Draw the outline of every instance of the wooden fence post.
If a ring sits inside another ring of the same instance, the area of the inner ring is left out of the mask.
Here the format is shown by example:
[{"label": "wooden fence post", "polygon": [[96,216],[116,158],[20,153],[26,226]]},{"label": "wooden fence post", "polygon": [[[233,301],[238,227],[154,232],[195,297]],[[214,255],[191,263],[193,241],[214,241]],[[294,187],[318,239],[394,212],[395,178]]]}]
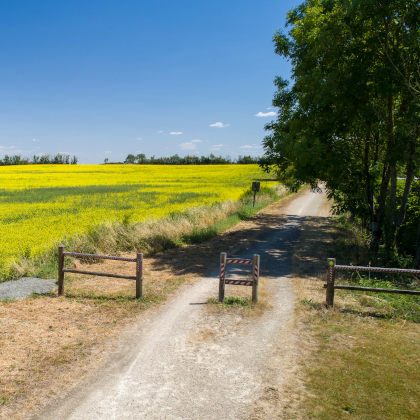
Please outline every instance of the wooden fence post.
[{"label": "wooden fence post", "polygon": [[252,277],[253,275],[252,294],[252,302],[257,303],[258,301],[258,288],[259,276],[260,260],[260,256],[256,253],[253,257],[253,265],[252,263],[253,272]]},{"label": "wooden fence post", "polygon": [[327,284],[326,287],[326,306],[331,308],[334,304],[334,291],[335,277],[336,269],[335,271],[336,259],[334,258],[328,258]]},{"label": "wooden fence post", "polygon": [[58,294],[59,296],[63,295],[64,289],[64,246],[60,245],[58,249]]},{"label": "wooden fence post", "polygon": [[225,287],[225,273],[226,265],[227,253],[223,252],[220,255],[220,262],[219,283],[219,302],[223,302],[224,301]]},{"label": "wooden fence post", "polygon": [[142,292],[143,272],[143,254],[138,252],[136,256],[136,299],[138,299],[142,297]]}]

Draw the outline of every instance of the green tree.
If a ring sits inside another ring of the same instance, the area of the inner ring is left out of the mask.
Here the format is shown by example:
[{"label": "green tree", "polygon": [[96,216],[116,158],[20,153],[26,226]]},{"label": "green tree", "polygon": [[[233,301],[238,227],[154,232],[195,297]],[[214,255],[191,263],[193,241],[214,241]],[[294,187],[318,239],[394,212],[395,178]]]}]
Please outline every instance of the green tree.
[{"label": "green tree", "polygon": [[124,163],[128,164],[132,164],[136,163],[136,156],[132,154],[128,154],[124,162]]},{"label": "green tree", "polygon": [[385,245],[386,257],[390,260],[395,252],[400,229],[404,223],[413,181],[419,167],[419,149],[418,122],[420,85],[419,80],[419,37],[418,32],[419,14],[416,0],[308,0],[289,13],[287,22],[291,29],[288,34],[277,33],[274,38],[276,53],[289,59],[292,65],[292,85],[280,78],[275,79],[277,90],[272,104],[279,108],[278,119],[265,127],[271,132],[264,140],[265,155],[263,159],[265,169],[274,171],[292,190],[305,182],[315,186],[324,182],[329,196],[333,198],[336,212],[348,211],[359,218],[372,235],[371,248],[376,255],[382,241]]}]

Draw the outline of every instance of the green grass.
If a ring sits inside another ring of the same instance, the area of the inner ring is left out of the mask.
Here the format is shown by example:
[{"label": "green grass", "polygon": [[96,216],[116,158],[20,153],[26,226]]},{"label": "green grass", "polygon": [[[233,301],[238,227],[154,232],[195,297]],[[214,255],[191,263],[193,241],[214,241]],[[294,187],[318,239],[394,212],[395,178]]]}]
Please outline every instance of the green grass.
[{"label": "green grass", "polygon": [[[74,236],[61,241],[68,250],[86,253],[94,253],[117,254],[121,252],[133,252],[140,249],[144,254],[149,255],[174,247],[200,243],[218,235],[242,220],[250,218],[267,205],[284,196],[286,192],[279,190],[264,188],[258,195],[255,207],[252,206],[252,194],[248,191],[236,202],[227,202],[199,208],[195,208],[182,212],[173,212],[166,217],[148,222],[132,223],[128,217],[119,222],[97,225],[90,228],[86,234]],[[27,275],[33,275],[43,278],[55,277],[57,268],[57,249],[55,248],[37,257],[33,257],[28,251],[14,267],[15,277]]]},{"label": "green grass", "polygon": [[228,202],[237,202],[254,178],[262,176],[261,169],[256,165],[210,165],[206,166],[188,165],[177,166],[163,165],[65,165],[27,165],[20,167],[0,167],[0,270],[0,281],[23,276],[29,265],[27,260],[38,259],[61,242],[99,230],[100,225],[119,224],[126,225],[167,218],[170,214],[185,213],[194,208],[208,208]]},{"label": "green grass", "polygon": [[[420,354],[419,298],[415,296],[342,290],[335,290],[334,308],[325,309],[325,272],[324,265],[327,257],[336,257],[339,264],[367,265],[369,260],[368,243],[364,233],[345,219],[335,218],[329,221],[307,223],[308,227],[302,231],[301,244],[312,244],[296,251],[299,257],[296,261],[302,265],[309,258],[324,262],[317,267],[318,280],[304,277],[305,271],[296,290],[299,294],[301,303],[298,307],[298,315],[303,354],[298,363],[302,366],[302,374],[306,391],[300,405],[301,413],[296,418],[331,420],[352,418],[357,419],[419,419],[420,383],[420,371],[418,362]],[[402,278],[377,276],[371,278],[355,273],[351,276],[340,274],[335,283],[384,288],[419,288],[409,277]]]},{"label": "green grass", "polygon": [[[403,319],[419,323],[420,321],[420,296],[400,294],[360,291],[352,291],[336,290],[336,295],[345,298],[346,295],[351,295],[361,307],[361,312],[373,316],[391,319]],[[388,289],[400,289],[419,290],[418,282],[414,281],[410,283],[405,279],[396,280],[391,278],[387,280],[362,276],[358,273],[353,273],[352,278],[337,279],[336,284],[348,284],[353,286],[357,286]],[[357,311],[357,309],[352,310]]]},{"label": "green grass", "polygon": [[334,310],[327,312],[313,312],[306,322],[310,322],[319,346],[306,363],[310,365],[306,372],[306,383],[308,394],[305,405],[308,418],[321,419],[345,419],[351,417],[359,419],[411,419],[418,418],[420,394],[420,370],[418,364],[419,349],[418,344],[418,325],[410,323],[406,324],[371,318],[361,318],[354,314],[347,314]]},{"label": "green grass", "polygon": [[249,220],[259,212],[264,207],[278,199],[279,197],[278,193],[274,190],[269,188],[263,188],[257,196],[255,206],[253,206],[253,194],[249,191],[240,199],[238,209],[224,218],[217,221],[210,226],[199,229],[194,228],[191,232],[183,236],[181,242],[185,244],[194,244],[203,242],[214,237],[243,220]]},{"label": "green grass", "polygon": [[226,307],[242,307],[249,308],[252,306],[252,302],[250,298],[248,298],[237,296],[226,296],[224,299],[223,303],[220,303],[217,298],[212,297],[207,300],[207,303],[220,305]]}]

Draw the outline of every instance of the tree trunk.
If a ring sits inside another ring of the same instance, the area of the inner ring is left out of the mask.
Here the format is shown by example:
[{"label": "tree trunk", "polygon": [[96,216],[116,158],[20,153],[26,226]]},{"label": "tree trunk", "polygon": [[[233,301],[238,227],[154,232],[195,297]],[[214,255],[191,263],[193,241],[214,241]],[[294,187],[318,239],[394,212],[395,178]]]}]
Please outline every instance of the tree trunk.
[{"label": "tree trunk", "polygon": [[416,248],[415,263],[415,267],[416,269],[420,269],[420,224],[419,222],[417,233]]},{"label": "tree trunk", "polygon": [[394,116],[393,107],[394,103],[392,94],[389,94],[387,100],[387,120],[386,124],[387,134],[387,152],[385,158],[389,165],[389,169],[388,174],[391,181],[391,187],[389,193],[389,198],[386,206],[386,197],[385,200],[385,216],[383,221],[385,226],[385,251],[387,260],[391,259],[393,251],[392,247],[395,228],[394,224],[396,208],[397,173],[396,162],[396,157],[394,129]]},{"label": "tree trunk", "polygon": [[417,126],[414,135],[410,139],[408,147],[408,152],[406,170],[406,177],[403,194],[401,200],[401,204],[396,225],[396,230],[395,237],[397,237],[401,226],[405,220],[408,201],[409,196],[417,167],[416,150],[418,134],[418,128]]},{"label": "tree trunk", "polygon": [[385,210],[386,198],[388,190],[390,176],[389,175],[389,168],[386,162],[383,169],[380,191],[377,208],[374,216],[374,220],[372,226],[372,239],[370,247],[374,257],[376,257],[378,253],[380,243],[382,236],[383,228],[383,224],[385,217]]},{"label": "tree trunk", "polygon": [[396,165],[394,161],[390,168],[390,188],[388,198],[388,203],[386,207],[385,234],[385,253],[387,261],[391,260],[394,255],[395,251],[394,245],[396,241],[395,242],[396,227],[395,223],[397,211],[397,174]]},{"label": "tree trunk", "polygon": [[373,197],[372,180],[370,172],[370,134],[369,132],[365,142],[364,155],[364,167],[366,183],[366,196],[368,205],[369,219],[369,229],[372,230],[374,219],[374,202]]}]

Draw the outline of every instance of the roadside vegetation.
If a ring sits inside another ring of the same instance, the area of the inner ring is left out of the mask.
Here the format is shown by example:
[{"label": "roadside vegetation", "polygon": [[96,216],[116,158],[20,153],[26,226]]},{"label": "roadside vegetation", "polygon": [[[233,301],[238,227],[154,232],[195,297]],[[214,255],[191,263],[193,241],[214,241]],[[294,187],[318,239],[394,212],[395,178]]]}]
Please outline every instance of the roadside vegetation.
[{"label": "roadside vegetation", "polygon": [[[305,384],[305,390],[299,409],[305,418],[324,419],[358,418],[381,419],[412,419],[418,416],[420,393],[420,370],[418,366],[420,331],[420,298],[415,296],[336,290],[334,309],[325,309],[325,290],[326,258],[334,256],[340,264],[366,264],[369,253],[369,244],[364,231],[344,217],[330,219],[307,220],[302,236],[302,243],[307,245],[297,250],[295,258],[295,267],[298,277],[296,287],[299,301],[298,308],[298,326],[304,350],[300,361],[303,367],[300,381]],[[418,279],[412,277],[390,278],[381,278],[356,273],[337,279],[341,283],[388,288],[419,288]]]},{"label": "roadside vegetation", "polygon": [[[155,252],[163,248],[160,241],[158,248],[153,248],[150,241],[149,255],[144,261],[144,297],[139,300],[134,299],[134,282],[115,279],[92,278],[88,276],[66,275],[65,286],[65,296],[34,296],[25,300],[0,302],[0,413],[0,417],[27,418],[55,398],[59,398],[62,392],[67,392],[84,376],[102,364],[124,326],[144,311],[155,306],[169,298],[180,286],[206,274],[209,266],[209,261],[217,262],[220,252],[252,238],[254,230],[244,231],[244,224],[253,223],[249,219],[265,206],[280,198],[283,193],[271,190],[263,190],[257,197],[256,207],[252,207],[252,196],[247,192],[235,206],[228,206],[230,216],[226,220],[225,206],[215,217],[204,211],[191,210],[201,224],[191,224],[192,215],[188,213],[175,216],[183,228],[188,225],[188,229],[180,231],[173,219],[164,219],[145,230],[155,229],[157,233],[165,231],[169,235],[171,225],[177,233],[179,242],[170,242],[170,248],[163,252]],[[133,274],[133,265],[117,261],[104,260],[96,264],[95,271],[116,272],[122,274]],[[245,297],[232,299],[232,304],[245,314],[256,313],[247,299],[248,293]],[[85,238],[82,243],[96,246],[92,251],[103,251],[102,245],[107,246],[108,231],[100,242],[97,235],[90,239]],[[198,233],[189,246],[183,236],[195,226],[197,233],[202,229],[207,233],[202,235]],[[130,225],[118,224],[119,228],[124,228],[128,236],[132,229],[144,229],[140,223]],[[43,268],[56,274],[56,259],[51,256],[51,262]],[[76,268],[90,269],[89,262],[75,260]],[[264,308],[265,291],[261,285],[261,303]],[[157,231],[160,225],[164,226],[168,230]],[[250,292],[249,288],[242,288],[241,292]],[[234,227],[240,220],[245,222]],[[218,231],[218,236],[210,239]],[[206,218],[206,223],[200,217]]]},{"label": "roadside vegetation", "polygon": [[[93,227],[87,233],[71,237],[62,241],[65,247],[73,252],[113,254],[142,251],[146,257],[171,248],[200,243],[212,238],[241,221],[249,219],[264,207],[285,195],[286,191],[280,187],[276,188],[264,188],[259,192],[254,207],[252,193],[249,191],[245,193],[236,201],[228,201],[204,207],[195,207],[179,213],[173,213],[166,217],[137,223],[130,223],[130,221],[104,223]],[[13,265],[13,272],[19,277],[30,274],[44,278],[56,276],[57,258],[57,249],[52,249],[36,259],[24,258]]]},{"label": "roadside vegetation", "polygon": [[329,311],[319,308],[313,308],[312,303],[303,309],[305,323],[315,349],[306,362],[305,375],[307,394],[303,407],[309,418],[328,419],[340,419],[349,417],[369,419],[413,419],[418,417],[420,391],[419,387],[420,375],[418,364],[420,331],[418,324],[395,320],[389,321],[369,316],[361,316],[366,307],[359,306],[357,301],[346,303],[347,310],[343,310],[341,299],[337,299],[339,307]]},{"label": "roadside vegetation", "polygon": [[306,0],[289,12],[287,19],[288,33],[278,33],[274,36],[275,52],[290,61],[292,66],[292,77],[290,81],[278,77],[275,82],[277,90],[272,104],[279,110],[277,119],[266,126],[269,133],[264,142],[265,153],[263,167],[272,172],[291,190],[306,182],[315,187],[322,184],[326,187],[328,196],[334,200],[334,212],[339,213],[350,212],[354,221],[369,235],[369,253],[372,264],[407,267],[420,267],[420,165],[419,106],[420,89],[418,24],[419,20],[418,1],[412,0],[374,1]]},{"label": "roadside vegetation", "polygon": [[[0,281],[33,272],[33,267],[62,241],[68,244],[75,244],[89,252],[93,245],[108,253],[115,250],[125,250],[134,247],[156,250],[171,244],[163,242],[182,241],[182,235],[195,234],[189,227],[194,226],[200,231],[204,226],[208,226],[239,209],[236,203],[250,187],[251,181],[264,175],[257,165],[209,165],[203,166],[147,165],[27,165],[0,167],[0,237]],[[134,234],[139,234],[142,240],[134,242]],[[147,222],[148,226],[141,228],[139,222]],[[154,228],[154,233],[147,233],[146,228]],[[166,218],[163,223],[157,221]]]},{"label": "roadside vegetation", "polygon": [[[263,169],[276,175],[291,191],[303,184],[325,189],[338,219],[308,218],[303,226],[301,244],[295,255],[296,289],[299,299],[297,325],[303,348],[299,363],[304,366],[293,387],[304,387],[303,397],[286,418],[342,419],[351,417],[361,419],[418,419],[420,395],[419,343],[420,339],[419,296],[396,295],[336,290],[334,308],[326,310],[324,288],[327,257],[335,257],[338,264],[420,268],[420,146],[418,108],[420,91],[418,33],[419,8],[416,0],[372,1],[306,0],[290,11],[287,18],[288,32],[274,34],[275,52],[291,62],[292,80],[277,79],[273,104],[278,110],[277,119],[266,126],[268,134],[264,141]],[[387,288],[419,288],[419,278],[407,277],[341,273],[336,282]]]}]

